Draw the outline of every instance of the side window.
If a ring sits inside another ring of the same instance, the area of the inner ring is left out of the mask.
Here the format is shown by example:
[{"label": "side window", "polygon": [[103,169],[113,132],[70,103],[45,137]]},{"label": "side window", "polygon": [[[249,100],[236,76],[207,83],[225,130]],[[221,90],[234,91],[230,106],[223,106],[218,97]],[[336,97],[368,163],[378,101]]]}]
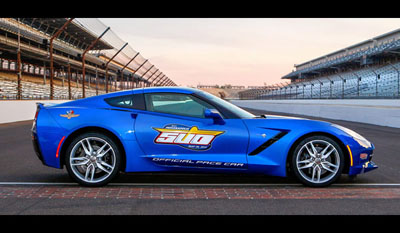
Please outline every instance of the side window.
[{"label": "side window", "polygon": [[200,118],[204,118],[204,109],[214,109],[213,106],[191,95],[176,93],[150,93],[146,94],[145,93],[146,110],[156,112],[158,112],[179,115]]},{"label": "side window", "polygon": [[110,105],[115,107],[128,108],[141,110],[145,110],[145,106],[144,101],[143,94],[139,93],[141,94],[135,94],[119,96],[108,98],[104,100]]}]

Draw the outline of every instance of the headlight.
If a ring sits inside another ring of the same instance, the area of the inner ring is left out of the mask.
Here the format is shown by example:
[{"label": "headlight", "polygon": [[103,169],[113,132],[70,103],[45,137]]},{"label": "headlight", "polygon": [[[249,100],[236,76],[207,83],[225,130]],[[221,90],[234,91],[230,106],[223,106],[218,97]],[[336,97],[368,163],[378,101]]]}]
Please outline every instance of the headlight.
[{"label": "headlight", "polygon": [[355,140],[362,146],[366,148],[370,148],[372,146],[370,142],[362,136],[354,131],[339,125],[333,124],[332,125],[332,126],[337,128],[343,131],[349,135]]}]

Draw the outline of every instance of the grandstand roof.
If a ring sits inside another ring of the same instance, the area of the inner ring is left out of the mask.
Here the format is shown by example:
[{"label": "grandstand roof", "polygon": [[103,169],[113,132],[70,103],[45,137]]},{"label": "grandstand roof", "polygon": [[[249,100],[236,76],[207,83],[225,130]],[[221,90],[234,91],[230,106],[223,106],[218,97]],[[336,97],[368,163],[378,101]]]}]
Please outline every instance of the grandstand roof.
[{"label": "grandstand roof", "polygon": [[[51,35],[55,33],[58,29],[62,27],[68,19],[66,18],[21,18],[20,21],[38,30],[46,33]],[[94,41],[98,37],[87,30],[81,25],[79,25],[76,21],[72,21],[67,27],[64,31],[69,35],[65,37],[65,42],[70,41],[71,37],[81,42],[82,44],[80,47],[84,49]],[[112,49],[114,47],[104,41],[100,39],[95,45],[92,50]],[[58,39],[63,40],[63,37],[59,37]]]},{"label": "grandstand roof", "polygon": [[392,51],[400,49],[400,28],[392,31],[372,38],[361,42],[314,59],[300,64],[295,66],[296,70],[282,77],[282,79],[292,79],[297,77],[303,74],[311,73],[315,73],[316,71],[325,69],[342,64],[357,61],[359,62],[359,59],[373,56],[383,54],[388,51]]},{"label": "grandstand roof", "polygon": [[[82,70],[82,53],[95,41],[97,41],[86,55],[84,61],[86,73],[93,73],[105,74],[108,69],[108,74],[122,80],[134,80],[143,82],[149,84],[153,82],[159,69],[124,41],[109,27],[96,18],[74,18],[53,42],[53,67],[57,69],[61,69],[67,65],[71,65],[71,69]],[[44,62],[48,62],[50,58],[49,53],[48,43],[50,39],[69,19],[65,18],[0,18],[0,57],[11,60],[15,60],[17,48],[21,47],[21,58],[22,62],[40,66],[47,66]],[[174,84],[170,79],[166,76],[166,80]],[[18,42],[18,35],[20,35],[21,43]],[[112,58],[111,64],[106,62]],[[107,69],[104,68],[107,63]]]}]

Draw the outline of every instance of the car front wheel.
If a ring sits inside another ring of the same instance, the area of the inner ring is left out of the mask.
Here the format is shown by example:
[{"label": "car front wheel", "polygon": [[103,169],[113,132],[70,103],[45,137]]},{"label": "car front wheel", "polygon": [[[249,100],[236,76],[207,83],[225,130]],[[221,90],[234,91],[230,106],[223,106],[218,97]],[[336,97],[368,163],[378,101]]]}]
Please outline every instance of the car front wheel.
[{"label": "car front wheel", "polygon": [[344,155],[339,145],[335,141],[328,137],[324,136],[312,136],[301,141],[296,147],[293,153],[291,162],[292,170],[299,181],[308,186],[315,187],[322,187],[330,185],[340,177],[344,166]]}]

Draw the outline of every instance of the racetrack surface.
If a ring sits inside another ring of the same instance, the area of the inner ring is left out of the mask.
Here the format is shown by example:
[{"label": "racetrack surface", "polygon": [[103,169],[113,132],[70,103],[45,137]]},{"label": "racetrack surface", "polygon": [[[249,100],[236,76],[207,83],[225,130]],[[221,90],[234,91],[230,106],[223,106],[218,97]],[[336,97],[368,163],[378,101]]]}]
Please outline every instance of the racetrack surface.
[{"label": "racetrack surface", "polygon": [[[86,188],[78,186],[71,180],[66,171],[43,166],[34,153],[31,141],[30,130],[33,121],[4,124],[0,125],[0,214],[400,214],[400,162],[397,148],[400,141],[400,129],[345,121],[327,120],[333,123],[339,124],[354,130],[373,142],[376,147],[373,160],[380,168],[369,173],[361,174],[353,181],[344,174],[336,184],[324,189],[308,188],[298,184],[293,178],[285,178],[243,175],[185,174],[121,174],[111,185],[101,188]],[[264,111],[249,110],[255,114],[275,114]]]}]

